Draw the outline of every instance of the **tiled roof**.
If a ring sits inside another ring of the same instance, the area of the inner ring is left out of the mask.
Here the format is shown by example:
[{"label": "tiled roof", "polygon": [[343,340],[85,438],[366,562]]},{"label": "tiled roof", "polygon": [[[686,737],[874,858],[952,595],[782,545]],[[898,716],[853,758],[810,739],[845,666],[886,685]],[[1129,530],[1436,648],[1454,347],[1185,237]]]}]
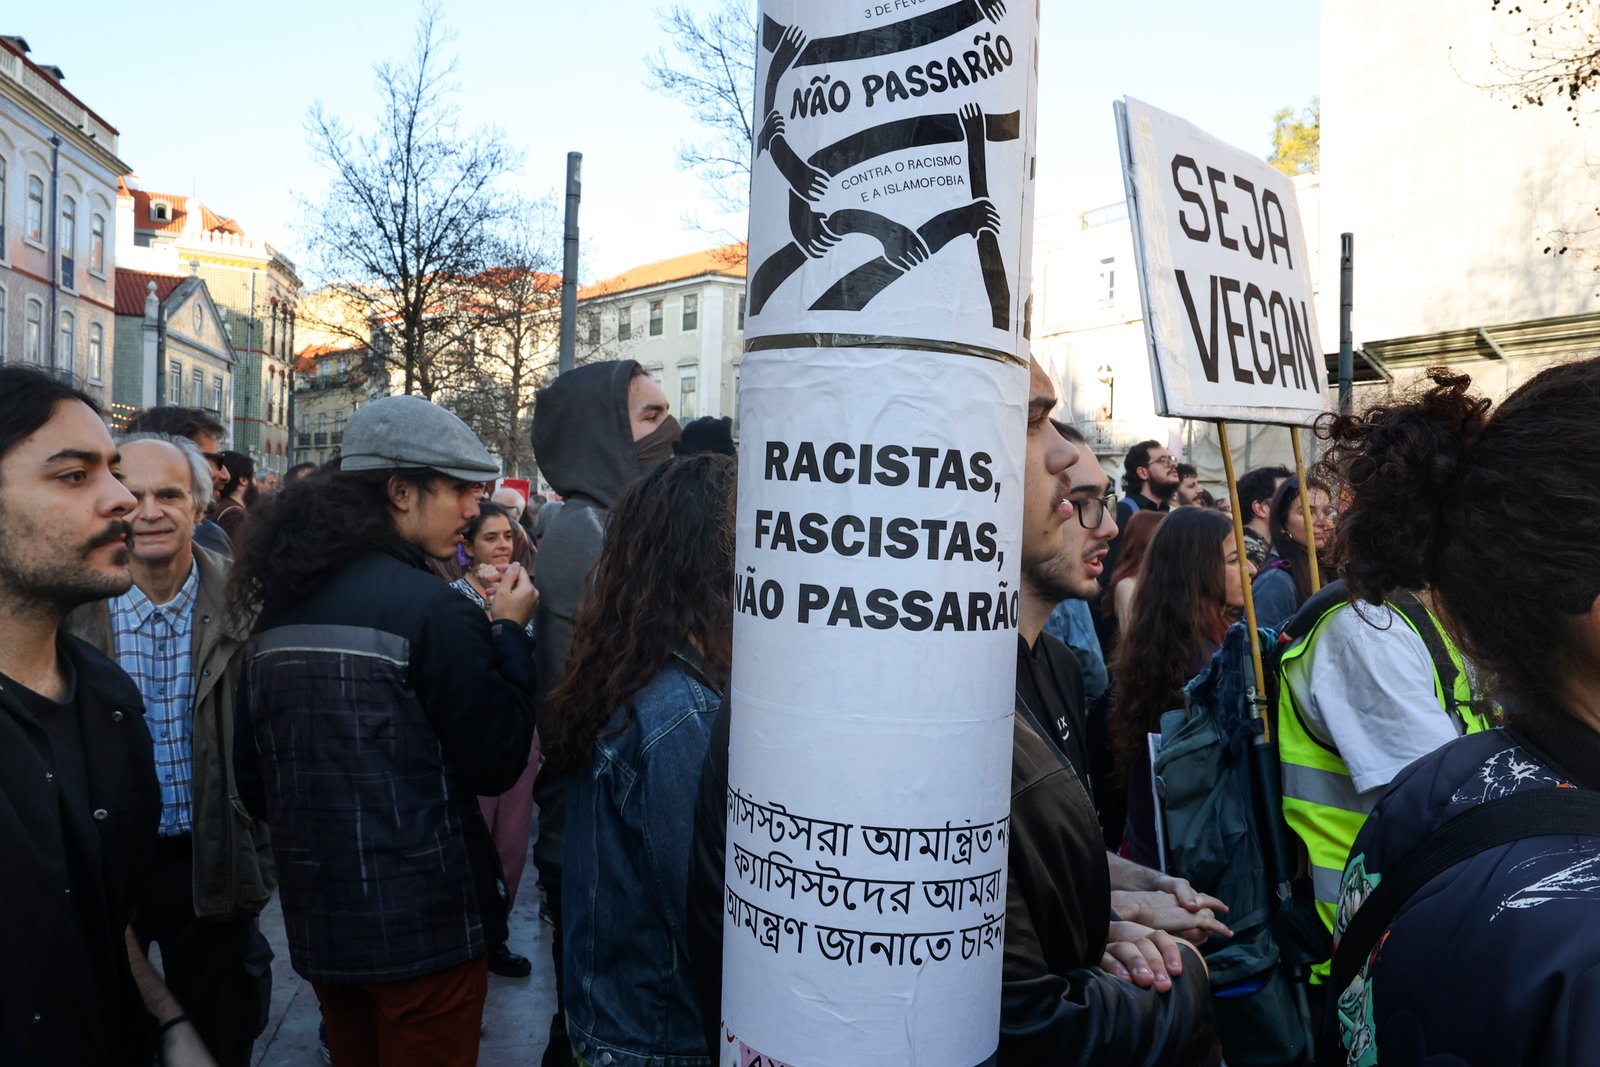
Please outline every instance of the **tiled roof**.
[{"label": "tiled roof", "polygon": [[145,312],[145,303],[148,293],[148,283],[156,282],[156,295],[159,301],[165,301],[177,287],[186,280],[186,276],[175,276],[120,269],[115,270],[115,315],[143,316]]},{"label": "tiled roof", "polygon": [[709,274],[738,278],[746,277],[747,244],[739,242],[643,265],[581,289],[579,296],[584,299],[615,294]]},{"label": "tiled roof", "polygon": [[[183,195],[146,190],[139,187],[137,177],[130,181],[118,180],[118,194],[132,199],[135,230],[162,233],[177,233],[183,230],[188,214],[190,198]],[[242,227],[234,219],[220,216],[195,199],[194,203],[200,208],[202,229],[206,232],[220,232],[243,235]],[[162,201],[169,205],[170,217],[165,222],[151,218],[151,205],[152,201]]]}]

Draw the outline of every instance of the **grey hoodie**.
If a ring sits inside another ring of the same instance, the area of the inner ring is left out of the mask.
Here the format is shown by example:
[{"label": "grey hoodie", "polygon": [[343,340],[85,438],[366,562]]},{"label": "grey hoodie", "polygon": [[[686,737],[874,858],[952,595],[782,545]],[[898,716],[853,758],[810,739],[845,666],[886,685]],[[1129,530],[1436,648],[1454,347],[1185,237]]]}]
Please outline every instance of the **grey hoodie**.
[{"label": "grey hoodie", "polygon": [[[566,500],[543,536],[536,562],[535,585],[538,590],[536,666],[541,711],[543,696],[561,680],[571,640],[573,617],[586,592],[588,572],[602,549],[607,511],[641,474],[627,407],[629,385],[638,364],[631,360],[591,363],[566,372],[538,394],[531,434],[536,463],[554,490]],[[540,829],[534,855],[543,879],[549,882],[551,867],[559,868],[565,789],[552,775],[540,775],[535,787]]]}]

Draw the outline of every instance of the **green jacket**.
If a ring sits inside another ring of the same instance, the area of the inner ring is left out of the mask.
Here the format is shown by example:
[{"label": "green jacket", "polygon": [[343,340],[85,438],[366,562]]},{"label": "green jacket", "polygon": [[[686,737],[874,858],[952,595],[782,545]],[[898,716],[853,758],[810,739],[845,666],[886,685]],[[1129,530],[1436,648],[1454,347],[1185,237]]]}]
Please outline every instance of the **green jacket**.
[{"label": "green jacket", "polygon": [[[233,920],[259,914],[277,885],[266,823],[250,816],[240,799],[234,772],[235,699],[251,620],[233,619],[226,607],[227,559],[197,545],[193,549],[199,569],[199,586],[195,600],[192,645],[195,697],[191,727],[193,878],[193,902],[197,917]],[[109,601],[99,601],[76,609],[66,620],[66,629],[115,660]]]}]

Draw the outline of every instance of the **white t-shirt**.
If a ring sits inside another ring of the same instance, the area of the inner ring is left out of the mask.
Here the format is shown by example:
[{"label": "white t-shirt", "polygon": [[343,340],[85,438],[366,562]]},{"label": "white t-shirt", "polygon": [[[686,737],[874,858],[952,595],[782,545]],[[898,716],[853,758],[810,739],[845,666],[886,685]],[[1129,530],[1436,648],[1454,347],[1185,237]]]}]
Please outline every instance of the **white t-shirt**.
[{"label": "white t-shirt", "polygon": [[1423,641],[1401,616],[1388,607],[1365,603],[1341,608],[1323,624],[1309,653],[1288,663],[1283,677],[1313,735],[1333,745],[1349,768],[1356,790],[1364,794],[1385,787],[1403,767],[1458,736],[1454,719],[1441,708],[1435,693],[1433,662]]}]

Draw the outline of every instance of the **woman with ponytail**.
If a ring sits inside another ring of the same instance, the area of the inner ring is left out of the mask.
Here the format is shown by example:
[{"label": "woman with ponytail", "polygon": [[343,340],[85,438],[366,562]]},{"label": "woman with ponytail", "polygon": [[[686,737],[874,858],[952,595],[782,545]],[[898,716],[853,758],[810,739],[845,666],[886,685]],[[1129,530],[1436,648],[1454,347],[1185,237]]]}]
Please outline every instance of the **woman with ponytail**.
[{"label": "woman with ponytail", "polygon": [[1501,819],[1509,831],[1495,835],[1474,819],[1451,830],[1472,847],[1423,867],[1419,845],[1443,824],[1503,798],[1544,791],[1546,806],[1565,805],[1582,791],[1600,790],[1600,463],[1600,358],[1545,369],[1496,407],[1470,391],[1470,378],[1439,369],[1430,373],[1431,388],[1411,399],[1332,419],[1322,431],[1330,446],[1320,467],[1350,492],[1333,545],[1352,598],[1378,603],[1398,589],[1423,589],[1505,713],[1505,728],[1465,736],[1416,761],[1396,778],[1356,838],[1343,878],[1335,931],[1341,941],[1322,1030],[1327,1062],[1355,1065],[1480,1064],[1556,1067],[1597,1062],[1600,1045],[1600,817],[1591,833],[1559,832],[1539,818]]}]

